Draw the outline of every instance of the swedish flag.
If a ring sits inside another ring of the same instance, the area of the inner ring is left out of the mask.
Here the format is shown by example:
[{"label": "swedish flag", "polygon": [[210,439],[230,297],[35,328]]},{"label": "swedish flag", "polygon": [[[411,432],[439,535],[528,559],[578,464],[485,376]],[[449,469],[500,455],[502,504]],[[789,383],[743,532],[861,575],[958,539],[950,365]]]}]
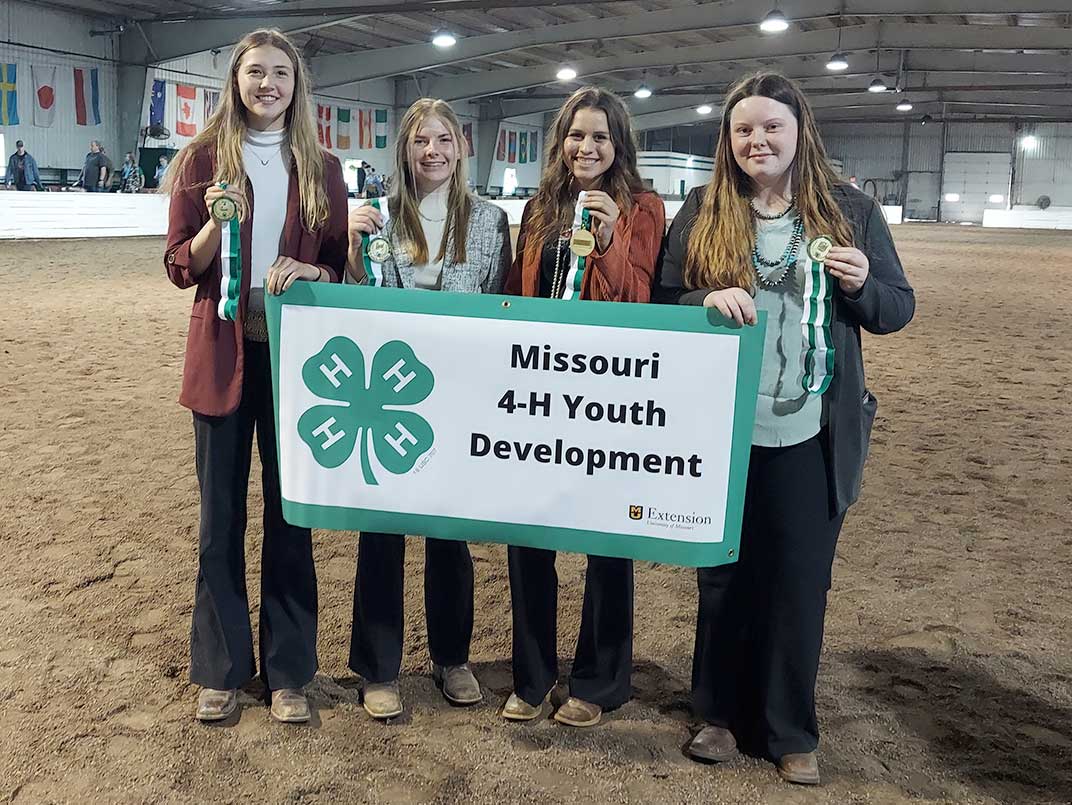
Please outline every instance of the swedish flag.
[{"label": "swedish flag", "polygon": [[0,125],[12,126],[20,124],[17,109],[17,65],[13,63],[0,63]]}]

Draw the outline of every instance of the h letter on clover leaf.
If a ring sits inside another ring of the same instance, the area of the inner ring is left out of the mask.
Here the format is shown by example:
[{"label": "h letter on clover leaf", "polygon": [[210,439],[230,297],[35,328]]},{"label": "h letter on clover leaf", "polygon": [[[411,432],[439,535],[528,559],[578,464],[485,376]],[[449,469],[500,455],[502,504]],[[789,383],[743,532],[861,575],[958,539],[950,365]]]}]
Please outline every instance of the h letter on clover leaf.
[{"label": "h letter on clover leaf", "polygon": [[430,368],[418,360],[409,344],[395,340],[382,345],[373,358],[369,382],[366,387],[365,359],[360,347],[347,337],[337,336],[327,341],[323,348],[303,364],[302,380],[310,392],[329,403],[315,405],[301,415],[296,429],[320,466],[331,469],[342,466],[359,448],[363,479],[370,485],[378,485],[369,457],[369,441],[379,464],[389,473],[399,475],[409,472],[434,443],[434,433],[427,421],[417,413],[401,409],[419,404],[429,396],[434,386],[434,377]]}]

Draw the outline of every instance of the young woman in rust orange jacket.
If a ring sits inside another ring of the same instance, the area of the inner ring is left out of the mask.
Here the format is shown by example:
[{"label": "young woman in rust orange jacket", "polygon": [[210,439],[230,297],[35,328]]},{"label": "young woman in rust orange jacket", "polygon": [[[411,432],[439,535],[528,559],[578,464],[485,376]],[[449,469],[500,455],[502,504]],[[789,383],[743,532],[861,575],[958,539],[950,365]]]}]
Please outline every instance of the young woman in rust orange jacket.
[{"label": "young woman in rust orange jacket", "polygon": [[[665,212],[660,196],[645,190],[636,168],[636,153],[628,112],[617,96],[590,86],[574,92],[557,115],[550,134],[545,170],[537,193],[524,211],[514,262],[505,287],[508,294],[566,300],[575,299],[624,302],[648,302],[665,225]],[[633,584],[631,560],[589,555],[580,633],[569,683],[569,695],[553,716],[559,723],[580,727],[597,725],[603,711],[623,705],[631,696]],[[507,720],[522,721],[536,718],[557,680],[557,578],[554,551],[511,545],[508,550],[512,605],[514,690],[502,711]],[[585,221],[591,228],[590,253],[580,262],[570,248],[571,236]]]}]

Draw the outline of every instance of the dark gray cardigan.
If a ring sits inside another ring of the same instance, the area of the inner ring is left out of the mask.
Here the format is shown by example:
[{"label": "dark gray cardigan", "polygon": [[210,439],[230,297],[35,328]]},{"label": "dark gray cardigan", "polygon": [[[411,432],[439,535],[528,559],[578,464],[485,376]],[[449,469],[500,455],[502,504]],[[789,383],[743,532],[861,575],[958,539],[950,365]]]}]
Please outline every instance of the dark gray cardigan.
[{"label": "dark gray cardigan", "polygon": [[[855,244],[869,259],[869,275],[856,297],[848,297],[835,282],[832,324],[832,340],[835,351],[834,377],[823,399],[827,463],[832,492],[832,513],[842,513],[858,498],[877,401],[866,388],[860,336],[860,327],[874,334],[892,333],[906,326],[913,316],[915,308],[914,293],[906,278],[880,206],[870,197],[849,185],[837,185],[834,190],[835,199],[853,227]],[[706,188],[698,187],[691,191],[674,220],[665,241],[653,294],[655,302],[700,305],[713,288],[685,289],[682,277],[686,242]]]}]

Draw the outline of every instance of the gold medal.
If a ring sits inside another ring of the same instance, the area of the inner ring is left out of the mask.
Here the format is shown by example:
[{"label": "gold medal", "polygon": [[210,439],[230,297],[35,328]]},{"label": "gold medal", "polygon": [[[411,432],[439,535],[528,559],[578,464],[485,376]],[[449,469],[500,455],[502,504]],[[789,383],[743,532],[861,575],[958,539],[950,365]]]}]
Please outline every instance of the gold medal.
[{"label": "gold medal", "polygon": [[808,246],[808,252],[809,256],[813,261],[821,263],[825,261],[834,245],[832,238],[827,235],[820,235],[812,240]]},{"label": "gold medal", "polygon": [[372,262],[382,263],[391,257],[392,251],[391,245],[387,238],[380,236],[376,236],[369,239],[366,249],[366,254]]},{"label": "gold medal", "polygon": [[577,229],[572,234],[570,241],[570,251],[575,255],[582,258],[586,257],[594,251],[596,243],[595,238],[589,230],[583,229]]},{"label": "gold medal", "polygon": [[223,196],[215,200],[212,204],[210,209],[211,215],[216,221],[225,222],[232,220],[237,216],[238,210],[237,204],[229,197]]}]

